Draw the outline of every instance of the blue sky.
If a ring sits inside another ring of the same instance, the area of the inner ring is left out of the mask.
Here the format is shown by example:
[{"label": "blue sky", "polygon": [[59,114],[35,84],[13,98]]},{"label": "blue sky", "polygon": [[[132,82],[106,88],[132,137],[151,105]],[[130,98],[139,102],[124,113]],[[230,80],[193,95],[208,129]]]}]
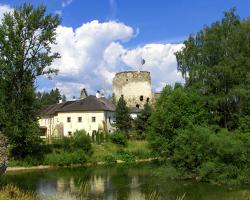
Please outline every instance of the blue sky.
[{"label": "blue sky", "polygon": [[[173,51],[180,50],[181,46],[177,46],[174,44],[180,44],[187,38],[189,34],[194,34],[198,31],[205,25],[209,25],[213,22],[223,17],[223,12],[235,7],[241,18],[249,17],[250,4],[250,0],[160,0],[45,0],[41,1],[35,0],[0,0],[1,5],[7,5],[12,8],[26,2],[36,5],[42,3],[47,6],[48,12],[61,14],[62,20],[61,26],[66,28],[60,31],[61,36],[61,40],[71,40],[70,35],[74,38],[76,29],[80,28],[85,33],[77,38],[93,41],[87,43],[88,48],[84,45],[80,48],[75,49],[77,54],[81,49],[84,55],[79,55],[74,60],[71,54],[66,52],[64,61],[59,62],[56,64],[65,65],[69,65],[67,58],[71,59],[71,63],[82,63],[82,66],[70,66],[79,75],[73,75],[68,70],[62,69],[62,74],[60,74],[52,81],[43,78],[38,81],[38,89],[43,90],[48,90],[54,87],[58,87],[69,96],[74,94],[78,94],[81,87],[85,87],[92,92],[104,86],[110,90],[112,77],[116,71],[130,69],[134,69],[141,57],[145,57],[150,61],[146,62],[145,69],[150,71],[152,75],[153,88],[158,91],[166,84],[172,84],[176,81],[181,82],[181,77],[173,75],[176,73],[176,62],[173,61]],[[105,23],[110,24],[111,20],[117,24],[112,24],[107,31],[105,28]],[[66,36],[62,35],[66,29],[70,32],[69,27],[73,32]],[[113,62],[107,61],[102,57],[112,56]],[[99,60],[98,62],[92,63],[87,63],[83,60]],[[64,48],[62,43],[59,53],[64,54]],[[102,35],[95,39],[96,33],[101,31]],[[73,48],[80,45],[66,44]],[[87,33],[89,29],[92,35],[91,39]],[[83,61],[75,60],[82,56]],[[98,51],[93,53],[94,49],[98,47]],[[92,66],[91,68],[85,67],[85,65]],[[96,23],[90,23],[97,19]],[[111,27],[117,25],[116,29]],[[64,67],[60,65],[59,70]],[[119,54],[114,58],[115,53]],[[110,39],[110,35],[115,36]],[[162,75],[163,71],[167,74]],[[99,42],[94,44],[95,40]],[[164,63],[160,62],[164,59]],[[153,65],[161,65],[160,67]]]}]

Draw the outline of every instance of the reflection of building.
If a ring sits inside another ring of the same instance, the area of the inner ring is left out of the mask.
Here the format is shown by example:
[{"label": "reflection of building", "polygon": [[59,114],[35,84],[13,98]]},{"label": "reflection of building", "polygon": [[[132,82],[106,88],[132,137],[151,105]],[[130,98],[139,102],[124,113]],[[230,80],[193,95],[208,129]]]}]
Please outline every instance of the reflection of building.
[{"label": "reflection of building", "polygon": [[114,116],[115,106],[104,97],[95,96],[91,96],[87,96],[82,99],[73,101],[69,101],[52,105],[49,106],[42,110],[40,117],[39,122],[40,127],[44,130],[45,137],[52,136],[69,136],[73,134],[77,130],[85,129],[90,135],[98,131],[112,132],[114,128],[110,125],[114,122]]},{"label": "reflection of building", "polygon": [[103,194],[105,190],[105,179],[101,176],[93,176],[91,180],[90,181],[91,190],[90,191],[95,194]]}]

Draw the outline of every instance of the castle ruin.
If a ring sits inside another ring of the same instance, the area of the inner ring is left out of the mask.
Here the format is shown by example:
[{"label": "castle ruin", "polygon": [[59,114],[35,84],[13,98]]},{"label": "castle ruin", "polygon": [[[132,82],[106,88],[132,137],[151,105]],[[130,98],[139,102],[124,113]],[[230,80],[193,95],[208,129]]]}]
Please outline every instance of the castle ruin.
[{"label": "castle ruin", "polygon": [[146,71],[126,71],[117,73],[116,74],[113,80],[113,93],[117,101],[122,95],[127,103],[127,106],[131,108],[136,107],[140,109],[142,109],[144,105],[146,102],[151,103],[152,103],[153,93],[152,95],[151,83],[151,79],[150,72]]}]

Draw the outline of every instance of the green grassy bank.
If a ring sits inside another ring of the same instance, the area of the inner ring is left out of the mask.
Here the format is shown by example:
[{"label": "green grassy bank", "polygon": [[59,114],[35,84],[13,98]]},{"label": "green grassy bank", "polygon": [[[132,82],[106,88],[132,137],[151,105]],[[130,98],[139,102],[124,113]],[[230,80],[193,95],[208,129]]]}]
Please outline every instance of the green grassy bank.
[{"label": "green grassy bank", "polygon": [[68,166],[76,164],[85,164],[87,163],[92,164],[96,164],[100,162],[110,163],[114,163],[118,161],[130,162],[134,162],[137,160],[152,158],[153,156],[149,149],[147,141],[142,141],[132,140],[128,141],[126,146],[115,144],[111,142],[105,142],[100,144],[92,143],[91,151],[88,155],[83,149],[78,148],[71,150],[67,149],[67,147],[63,145],[61,146],[54,145],[51,151],[47,153],[41,158],[28,158],[21,160],[17,160],[9,159],[9,167],[29,167],[41,165],[64,166]]}]

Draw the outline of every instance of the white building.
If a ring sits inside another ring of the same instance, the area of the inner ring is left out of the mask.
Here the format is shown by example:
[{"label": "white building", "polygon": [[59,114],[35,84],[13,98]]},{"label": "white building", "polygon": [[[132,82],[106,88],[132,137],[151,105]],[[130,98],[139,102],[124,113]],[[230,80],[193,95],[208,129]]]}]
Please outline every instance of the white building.
[{"label": "white building", "polygon": [[112,132],[114,129],[112,125],[114,120],[114,116],[115,106],[104,97],[96,98],[98,97],[90,95],[83,99],[73,101],[69,101],[52,105],[49,106],[42,110],[39,121],[40,128],[42,129],[44,133],[43,137],[58,136],[70,136],[77,130],[83,129],[91,135],[99,131]]}]

